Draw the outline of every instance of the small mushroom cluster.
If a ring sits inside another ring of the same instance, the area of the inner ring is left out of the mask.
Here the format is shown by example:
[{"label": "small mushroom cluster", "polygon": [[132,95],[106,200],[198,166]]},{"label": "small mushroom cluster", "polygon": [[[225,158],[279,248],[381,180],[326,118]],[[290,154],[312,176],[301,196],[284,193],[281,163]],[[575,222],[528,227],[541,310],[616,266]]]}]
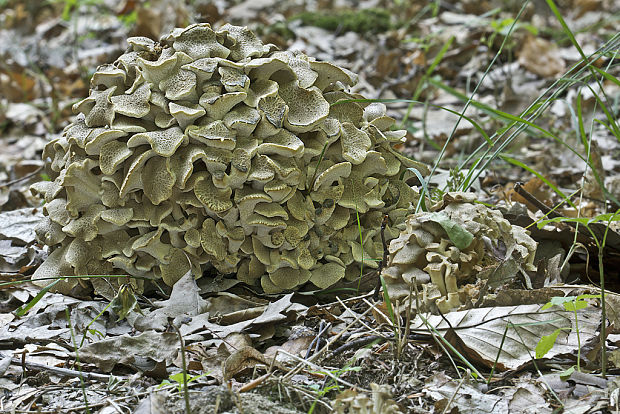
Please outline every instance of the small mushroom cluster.
[{"label": "small mushroom cluster", "polygon": [[[79,117],[44,150],[51,181],[36,183],[31,190],[44,198],[46,219],[37,229],[38,238],[53,248],[46,262],[36,271],[33,279],[60,275],[127,274],[174,283],[190,269],[198,277],[210,264],[223,274],[236,273],[238,279],[271,292],[293,289],[308,282],[324,289],[343,279],[355,279],[364,259],[381,257],[380,227],[383,215],[389,214],[388,238],[395,237],[418,193],[403,182],[412,166],[422,171],[426,168],[393,150],[393,144],[403,142],[405,131],[390,130],[394,122],[382,105],[346,101],[359,96],[347,92],[357,76],[333,64],[265,45],[249,29],[228,24],[215,31],[206,23],[173,30],[158,42],[140,36],[128,39],[129,49],[112,64],[100,66],[92,78],[90,96],[73,106]],[[358,214],[363,242],[361,246]]]},{"label": "small mushroom cluster", "polygon": [[370,383],[371,395],[369,395],[350,389],[339,394],[334,401],[333,406],[334,413],[338,414],[342,414],[346,413],[351,414],[402,414],[400,408],[392,398],[389,385],[379,385],[375,383]]},{"label": "small mushroom cluster", "polygon": [[[537,244],[522,227],[513,225],[504,218],[501,212],[475,202],[475,195],[468,193],[446,193],[441,202],[429,212],[418,213],[407,217],[406,228],[398,237],[393,239],[388,247],[389,255],[388,265],[382,272],[391,298],[402,299],[413,289],[421,295],[422,303],[432,309],[436,306],[441,312],[447,312],[460,306],[466,301],[465,294],[458,287],[466,281],[475,282],[477,278],[501,264],[510,261],[516,265],[512,267],[513,275],[520,269],[530,271],[535,270],[534,261]],[[460,235],[467,235],[467,241],[457,248],[453,239]],[[451,239],[447,229],[453,234]]]}]

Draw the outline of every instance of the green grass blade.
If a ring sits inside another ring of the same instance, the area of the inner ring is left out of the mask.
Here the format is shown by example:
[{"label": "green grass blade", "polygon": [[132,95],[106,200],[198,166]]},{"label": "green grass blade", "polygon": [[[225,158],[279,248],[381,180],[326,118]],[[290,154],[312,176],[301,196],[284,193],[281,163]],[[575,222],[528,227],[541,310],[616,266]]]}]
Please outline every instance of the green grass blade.
[{"label": "green grass blade", "polygon": [[41,300],[46,293],[58,283],[59,283],[61,279],[57,279],[40,290],[36,296],[32,300],[26,304],[18,308],[15,312],[16,316],[20,317],[24,315]]},{"label": "green grass blade", "polygon": [[[428,211],[428,208],[426,207],[425,200],[425,194],[431,195],[430,194],[427,183],[422,176],[420,172],[416,169],[411,167],[412,168],[408,168],[409,171],[413,172],[421,183],[423,189],[423,193],[420,196],[420,200],[418,201],[418,205],[421,206],[422,211]],[[416,213],[418,211],[417,207],[416,209]]]},{"label": "green grass blade", "polygon": [[[423,89],[431,75],[435,69],[439,64],[448,50],[454,40],[455,36],[451,36],[438,53],[435,57],[423,76],[421,80],[420,80],[412,97],[412,101],[417,101]],[[413,104],[410,104],[408,109],[401,123],[400,127],[402,127],[407,121],[411,111],[413,108]]]}]

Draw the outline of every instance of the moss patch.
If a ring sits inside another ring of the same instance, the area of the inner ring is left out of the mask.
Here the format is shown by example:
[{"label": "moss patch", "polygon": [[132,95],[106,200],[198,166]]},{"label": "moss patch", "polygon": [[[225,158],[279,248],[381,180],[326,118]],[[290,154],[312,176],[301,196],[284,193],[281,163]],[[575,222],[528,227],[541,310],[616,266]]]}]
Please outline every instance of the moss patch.
[{"label": "moss patch", "polygon": [[304,12],[292,17],[292,19],[300,19],[305,25],[316,26],[331,31],[339,30],[344,32],[351,31],[362,34],[384,32],[391,28],[390,15],[388,10],[376,8],[371,8],[367,9],[344,11],[334,13],[316,12]]}]

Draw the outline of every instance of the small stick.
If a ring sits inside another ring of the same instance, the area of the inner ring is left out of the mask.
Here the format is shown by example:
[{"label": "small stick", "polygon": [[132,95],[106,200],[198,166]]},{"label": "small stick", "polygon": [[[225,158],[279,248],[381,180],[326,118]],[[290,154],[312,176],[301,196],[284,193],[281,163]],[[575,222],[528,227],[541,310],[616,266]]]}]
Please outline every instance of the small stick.
[{"label": "small stick", "polygon": [[34,171],[22,177],[9,181],[2,183],[0,183],[0,188],[8,187],[14,184],[28,179],[35,175],[36,175],[43,169],[42,165],[41,167],[39,167]]},{"label": "small stick", "polygon": [[326,323],[323,321],[321,321],[318,332],[308,347],[306,354],[305,359],[307,359],[314,353],[318,352],[323,335],[327,332],[327,330],[331,328],[331,323]]},{"label": "small stick", "polygon": [[[389,333],[385,335],[372,335],[365,337],[359,338],[344,344],[335,349],[326,355],[326,359],[332,358],[346,351],[353,349],[357,349],[365,346],[375,341],[380,342],[385,341],[394,340],[394,333]],[[408,340],[420,342],[430,342],[431,336],[428,334],[410,334],[407,338]]]},{"label": "small stick", "polygon": [[525,199],[537,208],[544,214],[550,218],[561,217],[559,214],[552,210],[542,202],[526,190],[523,187],[522,183],[518,182],[514,186],[514,190]]},{"label": "small stick", "polygon": [[[39,363],[24,361],[21,358],[11,357],[11,364],[19,365],[28,369],[36,371],[48,371],[55,374],[64,376],[80,378],[80,377],[85,380],[95,380],[104,382],[108,382],[110,379],[109,375],[87,372],[80,372],[76,370],[64,368],[54,367]],[[0,353],[0,358],[4,357]],[[115,377],[117,378],[124,379],[121,377]]]},{"label": "small stick", "polygon": [[266,381],[273,373],[272,371],[269,372],[245,384],[237,390],[241,393],[242,392],[248,392],[254,389]]},{"label": "small stick", "polygon": [[[526,190],[523,187],[521,183],[517,182],[514,186],[514,190],[520,195],[537,208],[547,217],[552,218],[562,217],[563,216],[551,209]],[[592,240],[592,234],[582,226],[577,226],[576,223],[568,221],[567,224],[589,240]],[[599,223],[595,223],[589,227],[597,237],[602,237],[604,230],[595,225]]]}]

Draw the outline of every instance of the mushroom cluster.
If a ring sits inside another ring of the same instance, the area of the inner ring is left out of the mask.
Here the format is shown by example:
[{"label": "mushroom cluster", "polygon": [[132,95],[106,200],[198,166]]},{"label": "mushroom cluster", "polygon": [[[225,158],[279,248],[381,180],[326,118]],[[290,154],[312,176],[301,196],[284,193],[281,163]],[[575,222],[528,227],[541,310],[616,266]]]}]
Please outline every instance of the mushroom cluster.
[{"label": "mushroom cluster", "polygon": [[31,190],[44,198],[46,219],[37,229],[37,236],[53,250],[32,279],[62,275],[125,274],[162,280],[171,286],[191,269],[197,278],[210,265],[223,274],[235,273],[240,281],[261,286],[265,292],[277,292],[310,282],[323,289],[343,279],[355,279],[364,259],[381,257],[380,224],[385,213],[390,217],[386,237],[395,238],[418,193],[405,183],[412,166],[424,172],[425,167],[393,150],[393,144],[403,142],[405,131],[390,130],[395,121],[387,116],[384,105],[349,101],[361,97],[347,92],[357,77],[346,69],[293,52],[281,51],[262,43],[249,29],[228,24],[215,31],[206,23],[173,30],[158,42],[142,37],[129,38],[129,49],[112,64],[103,65],[92,75],[90,96],[73,106],[78,118],[44,149],[51,181],[36,183]]},{"label": "mushroom cluster", "polygon": [[414,214],[405,219],[406,228],[388,245],[389,259],[383,273],[391,299],[403,299],[413,290],[419,293],[422,304],[433,310],[435,306],[444,313],[458,307],[466,302],[465,292],[459,289],[464,282],[473,282],[497,272],[498,266],[505,265],[502,274],[503,279],[513,277],[518,270],[535,271],[534,261],[537,245],[524,228],[512,224],[505,219],[500,211],[475,202],[475,195],[471,193],[447,193],[433,211]]}]

